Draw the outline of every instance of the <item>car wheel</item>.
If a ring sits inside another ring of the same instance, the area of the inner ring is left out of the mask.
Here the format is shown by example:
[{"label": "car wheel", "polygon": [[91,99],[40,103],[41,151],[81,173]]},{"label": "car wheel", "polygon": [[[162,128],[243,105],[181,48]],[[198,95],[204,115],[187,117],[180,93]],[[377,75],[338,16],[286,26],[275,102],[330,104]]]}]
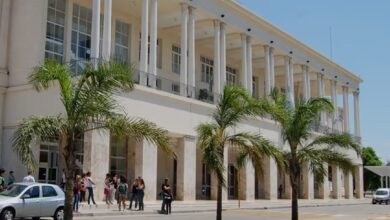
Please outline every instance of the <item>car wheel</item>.
[{"label": "car wheel", "polygon": [[59,207],[61,208],[58,208],[54,214],[53,218],[55,219],[53,220],[63,220],[64,218],[64,211],[63,207]]},{"label": "car wheel", "polygon": [[40,217],[33,217],[32,220],[40,220]]},{"label": "car wheel", "polygon": [[382,203],[382,201],[379,201],[380,206]]},{"label": "car wheel", "polygon": [[11,209],[11,208],[7,208],[3,210],[0,217],[1,217],[1,220],[13,220],[14,216],[14,210]]},{"label": "car wheel", "polygon": [[374,201],[373,199],[372,204],[374,204],[375,206],[376,202],[375,199]]}]

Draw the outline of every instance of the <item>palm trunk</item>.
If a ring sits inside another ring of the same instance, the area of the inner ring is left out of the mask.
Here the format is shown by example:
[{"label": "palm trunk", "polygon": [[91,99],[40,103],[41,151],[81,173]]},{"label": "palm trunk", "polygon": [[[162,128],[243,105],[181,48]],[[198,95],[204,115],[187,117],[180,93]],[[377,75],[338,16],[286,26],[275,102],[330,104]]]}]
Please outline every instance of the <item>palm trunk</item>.
[{"label": "palm trunk", "polygon": [[292,200],[291,209],[292,207],[291,214],[291,220],[298,220],[298,185],[296,181],[296,177],[292,177],[295,179],[293,183],[291,184],[292,186]]},{"label": "palm trunk", "polygon": [[63,154],[65,161],[65,174],[66,178],[65,189],[65,194],[64,215],[64,220],[72,220],[73,218],[73,206],[74,192],[73,194],[74,185],[75,169],[76,165],[75,148],[76,143],[72,134],[71,136],[67,137],[67,141]]},{"label": "palm trunk", "polygon": [[217,211],[216,220],[222,220],[222,185],[219,180],[218,182],[217,195]]}]

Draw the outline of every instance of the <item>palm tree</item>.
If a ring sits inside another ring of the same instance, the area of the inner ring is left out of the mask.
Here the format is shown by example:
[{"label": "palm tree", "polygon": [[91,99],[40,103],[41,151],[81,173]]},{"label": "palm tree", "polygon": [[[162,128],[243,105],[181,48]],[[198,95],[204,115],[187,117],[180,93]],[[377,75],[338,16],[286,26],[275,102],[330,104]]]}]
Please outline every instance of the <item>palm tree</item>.
[{"label": "palm tree", "polygon": [[271,143],[258,134],[254,134],[247,132],[241,132],[235,133],[234,130],[238,125],[241,122],[260,113],[259,105],[252,99],[243,88],[226,86],[224,89],[223,94],[219,96],[219,100],[216,108],[213,112],[211,117],[212,121],[207,123],[200,124],[197,128],[199,143],[198,143],[202,153],[204,162],[208,170],[217,177],[218,184],[217,191],[217,209],[216,220],[222,220],[222,188],[226,187],[224,160],[224,150],[227,145],[237,150],[237,162],[241,167],[247,159],[251,161],[255,167],[261,166],[261,162],[264,155],[275,157],[279,161],[281,154]]},{"label": "palm tree", "polygon": [[283,141],[289,145],[289,151],[283,151],[285,168],[289,176],[292,189],[292,211],[291,220],[298,220],[298,203],[299,181],[303,166],[308,166],[310,171],[319,178],[320,184],[327,175],[327,170],[324,166],[324,163],[335,164],[346,170],[350,170],[353,164],[350,158],[346,155],[340,152],[340,149],[349,150],[354,150],[359,156],[361,152],[361,146],[355,142],[350,134],[344,133],[340,134],[336,133],[328,133],[317,136],[312,135],[311,125],[318,119],[321,112],[327,111],[331,112],[334,108],[331,102],[325,98],[313,98],[307,101],[299,101],[294,108],[284,95],[275,88],[271,93],[269,98],[260,101],[262,107],[274,120],[280,124]]},{"label": "palm tree", "polygon": [[14,133],[12,141],[13,147],[19,158],[28,169],[36,169],[37,163],[34,157],[30,144],[35,138],[42,140],[46,140],[55,138],[59,140],[59,151],[65,162],[65,170],[66,182],[64,215],[64,219],[68,220],[73,218],[72,208],[73,192],[73,179],[75,174],[76,164],[76,145],[77,139],[81,138],[85,132],[97,129],[105,129],[110,131],[112,135],[129,136],[138,141],[145,139],[155,144],[167,152],[170,152],[169,145],[169,139],[166,131],[158,127],[154,124],[145,120],[131,117],[123,113],[114,96],[124,91],[130,91],[133,87],[132,74],[132,70],[129,66],[113,62],[101,62],[96,66],[88,65],[84,70],[82,75],[76,78],[72,78],[72,74],[68,66],[56,62],[51,60],[46,60],[43,65],[36,68],[29,79],[37,91],[45,90],[54,85],[58,85],[61,99],[65,112],[54,116],[38,117],[30,117],[24,120]]}]

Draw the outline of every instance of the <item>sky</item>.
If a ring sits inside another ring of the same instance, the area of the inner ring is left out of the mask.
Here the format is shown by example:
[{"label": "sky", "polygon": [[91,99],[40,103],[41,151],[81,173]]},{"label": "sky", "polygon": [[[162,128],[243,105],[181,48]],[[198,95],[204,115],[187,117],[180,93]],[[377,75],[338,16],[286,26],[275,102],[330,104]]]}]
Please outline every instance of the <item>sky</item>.
[{"label": "sky", "polygon": [[[307,45],[359,76],[364,80],[360,87],[360,111],[362,140],[363,146],[372,146],[383,162],[390,161],[390,47],[390,0],[373,0],[369,1],[363,0],[328,0],[324,1],[302,0],[237,0],[242,4],[260,16],[288,33]],[[353,121],[353,100],[351,95],[350,100],[350,120]],[[332,38],[332,51],[330,44]],[[351,128],[353,132],[353,122]]]}]

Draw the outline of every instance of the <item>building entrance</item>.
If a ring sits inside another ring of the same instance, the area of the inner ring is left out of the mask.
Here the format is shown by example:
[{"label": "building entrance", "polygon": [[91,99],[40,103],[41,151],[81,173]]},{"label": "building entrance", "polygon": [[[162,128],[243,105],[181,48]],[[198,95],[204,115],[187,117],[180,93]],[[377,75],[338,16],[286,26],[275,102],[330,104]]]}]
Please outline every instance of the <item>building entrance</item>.
[{"label": "building entrance", "polygon": [[55,184],[59,184],[61,180],[61,178],[59,174],[59,165],[58,158],[59,160],[58,154],[59,156],[58,149],[58,145],[54,144],[41,144],[40,148],[39,157],[39,163],[38,182],[45,183]]}]

